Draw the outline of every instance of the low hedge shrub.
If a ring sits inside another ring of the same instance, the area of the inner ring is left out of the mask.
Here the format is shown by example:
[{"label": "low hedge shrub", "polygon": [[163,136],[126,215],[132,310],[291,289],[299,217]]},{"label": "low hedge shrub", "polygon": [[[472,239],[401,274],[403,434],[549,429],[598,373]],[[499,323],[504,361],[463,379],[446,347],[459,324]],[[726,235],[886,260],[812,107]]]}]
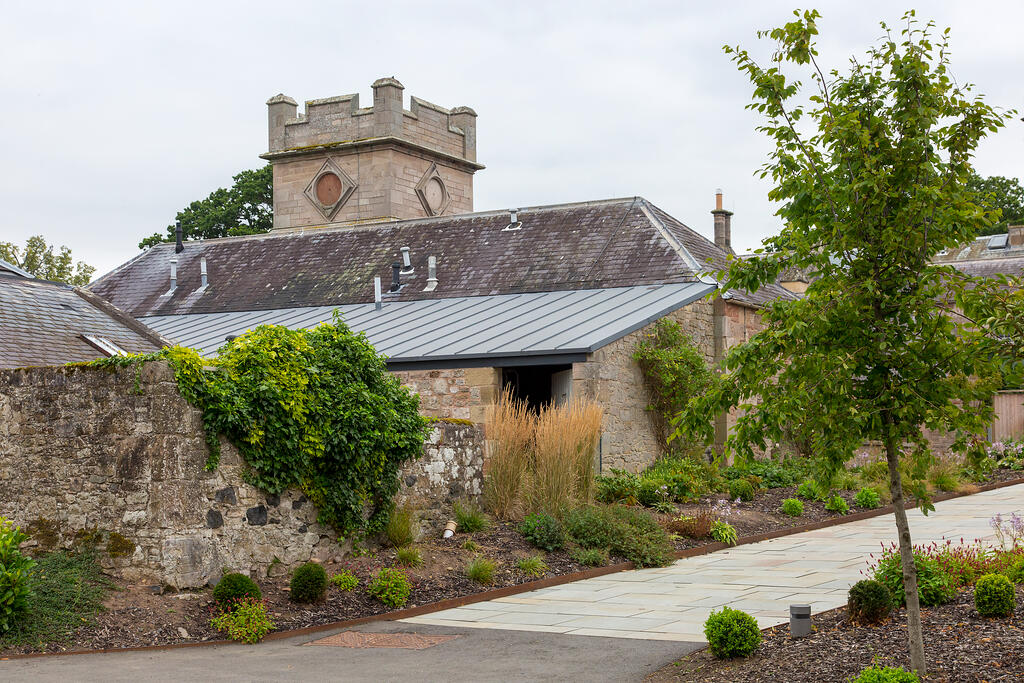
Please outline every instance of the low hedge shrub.
[{"label": "low hedge shrub", "polygon": [[20,552],[20,544],[30,538],[5,518],[0,517],[0,633],[4,633],[13,627],[25,614],[31,592],[30,585],[30,574],[35,564],[33,560]]},{"label": "low hedge shrub", "polygon": [[[917,574],[918,592],[921,605],[927,607],[941,605],[952,600],[956,592],[956,585],[951,576],[944,570],[937,560],[915,549],[914,555]],[[892,596],[894,605],[901,606],[905,604],[905,594],[901,561],[898,549],[891,547],[883,550],[882,554],[874,568],[873,578],[884,584]]]},{"label": "low hedge shrub", "polygon": [[745,479],[738,479],[729,482],[729,492],[730,498],[734,500],[738,499],[745,502],[754,500],[755,490],[751,482]]},{"label": "low hedge shrub", "polygon": [[326,571],[319,563],[309,562],[295,569],[290,584],[290,600],[301,603],[311,603],[321,601],[326,594],[328,582]]},{"label": "low hedge shrub", "polygon": [[850,589],[848,595],[848,614],[851,621],[869,624],[877,623],[886,617],[892,612],[893,598],[888,588],[882,582],[872,579],[866,579],[857,582]]},{"label": "low hedge shrub", "polygon": [[825,504],[825,509],[832,512],[836,512],[840,514],[845,514],[849,511],[849,507],[845,499],[838,495],[834,495],[827,500]]},{"label": "low hedge shrub", "polygon": [[1005,576],[993,573],[985,575],[978,579],[975,585],[975,591],[974,598],[977,611],[983,617],[1006,617],[1012,615],[1016,607],[1015,589],[1013,583]]},{"label": "low hedge shrub", "polygon": [[881,503],[880,496],[876,490],[870,487],[866,487],[860,489],[855,496],[855,503],[858,507],[866,509],[874,509],[879,507]]},{"label": "low hedge shrub", "polygon": [[262,597],[261,588],[249,577],[239,573],[228,573],[223,576],[213,590],[213,597],[221,610],[228,610],[236,600],[244,598],[252,598],[259,601]]},{"label": "low hedge shrub", "polygon": [[795,498],[790,498],[784,500],[780,510],[785,514],[792,517],[798,517],[802,515],[804,510],[803,502]]},{"label": "low hedge shrub", "polygon": [[566,539],[564,530],[561,523],[555,517],[543,512],[538,512],[526,516],[519,526],[519,531],[531,544],[540,549],[549,551],[558,550],[564,547]]},{"label": "low hedge shrub", "polygon": [[229,639],[252,644],[258,642],[275,627],[267,611],[266,605],[261,599],[250,597],[234,599],[230,609],[222,612],[211,619],[211,625],[215,630],[226,633]]},{"label": "low hedge shrub", "polygon": [[861,671],[859,675],[854,679],[852,683],[920,683],[920,679],[916,673],[906,671],[901,667],[893,667],[871,666]]},{"label": "low hedge shrub", "polygon": [[754,617],[740,610],[724,607],[718,612],[712,612],[705,623],[704,632],[709,644],[709,649],[714,656],[721,659],[749,656],[756,651],[762,640],[762,635]]},{"label": "low hedge shrub", "polygon": [[367,588],[368,593],[386,605],[393,608],[399,608],[405,605],[412,591],[412,584],[404,571],[393,568],[382,568],[372,579]]}]

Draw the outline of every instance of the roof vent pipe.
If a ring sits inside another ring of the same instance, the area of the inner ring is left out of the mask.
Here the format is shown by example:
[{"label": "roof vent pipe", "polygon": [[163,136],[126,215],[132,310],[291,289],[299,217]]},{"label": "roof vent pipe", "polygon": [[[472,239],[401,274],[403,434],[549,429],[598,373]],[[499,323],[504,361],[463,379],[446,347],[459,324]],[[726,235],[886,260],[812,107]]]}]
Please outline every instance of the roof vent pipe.
[{"label": "roof vent pipe", "polygon": [[208,285],[208,277],[207,262],[205,257],[202,257],[200,261],[201,271],[201,285],[200,289],[205,289]]},{"label": "roof vent pipe", "polygon": [[434,291],[439,283],[436,274],[436,257],[432,255],[428,257],[428,277],[426,286],[423,291]]},{"label": "roof vent pipe", "polygon": [[410,258],[410,248],[406,246],[400,249],[402,256],[403,266],[401,272],[403,274],[412,274],[414,271]]},{"label": "roof vent pipe", "polygon": [[180,221],[176,221],[175,226],[175,234],[176,242],[175,253],[181,253],[184,249],[182,238],[182,230]]},{"label": "roof vent pipe", "polygon": [[522,223],[518,218],[518,213],[519,209],[509,209],[510,219],[509,225],[504,228],[503,231],[509,231],[518,230],[522,227]]},{"label": "roof vent pipe", "polygon": [[394,293],[398,292],[401,287],[400,274],[401,264],[395,261],[392,265],[392,283],[389,292]]},{"label": "roof vent pipe", "polygon": [[378,276],[374,276],[374,296],[375,310],[382,310],[382,291],[381,278]]}]

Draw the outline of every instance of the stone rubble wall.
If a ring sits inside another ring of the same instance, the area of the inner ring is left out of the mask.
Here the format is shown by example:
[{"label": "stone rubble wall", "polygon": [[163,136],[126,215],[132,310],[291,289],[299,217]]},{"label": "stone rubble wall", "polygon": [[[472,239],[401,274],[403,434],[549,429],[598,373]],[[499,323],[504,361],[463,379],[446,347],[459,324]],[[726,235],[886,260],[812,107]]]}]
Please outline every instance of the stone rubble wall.
[{"label": "stone rubble wall", "polygon": [[[206,472],[207,449],[200,412],[181,397],[169,367],[164,363],[147,363],[138,374],[134,368],[116,369],[52,367],[0,371],[0,515],[27,529],[39,550],[70,546],[90,540],[97,543],[108,571],[130,582],[150,582],[185,588],[207,585],[227,570],[264,574],[270,570],[281,570],[311,560],[339,559],[346,551],[333,530],[316,523],[316,508],[296,489],[271,496],[243,482],[243,463],[237,451],[222,439],[222,457],[218,469]],[[424,533],[436,531],[450,513],[452,500],[481,493],[483,446],[481,430],[473,425],[436,422],[429,433],[422,457],[402,468],[398,501],[416,508]]]},{"label": "stone rubble wall", "polygon": [[495,403],[500,395],[502,378],[501,370],[497,368],[452,368],[432,370],[398,371],[394,373],[404,385],[420,396],[420,413],[430,417],[460,419],[482,424],[486,421],[486,409]]}]

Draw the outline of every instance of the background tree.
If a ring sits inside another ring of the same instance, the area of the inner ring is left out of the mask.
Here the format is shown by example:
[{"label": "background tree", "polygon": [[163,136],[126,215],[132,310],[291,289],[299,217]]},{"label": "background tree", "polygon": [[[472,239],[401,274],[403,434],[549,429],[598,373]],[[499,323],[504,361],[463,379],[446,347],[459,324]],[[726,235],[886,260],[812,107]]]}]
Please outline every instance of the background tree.
[{"label": "background tree", "polygon": [[[975,204],[970,160],[980,140],[1003,125],[1007,113],[998,112],[955,82],[948,71],[948,29],[936,38],[932,24],[922,27],[910,11],[897,35],[884,25],[885,37],[861,59],[852,59],[846,71],[824,73],[816,60],[817,11],[807,11],[783,27],[757,34],[774,40],[777,48],[769,65],[763,67],[741,48],[725,48],[755,88],[751,108],[768,119],[759,129],[774,141],[774,149],[760,174],[775,181],[769,197],[778,203],[785,228],[754,258],[733,261],[723,277],[727,288],[753,290],[772,281],[789,265],[817,275],[801,301],[778,301],[763,311],[765,329],[726,355],[721,382],[691,403],[678,422],[680,433],[706,429],[706,415],[739,406],[744,410],[726,447],[743,459],[784,438],[789,424],[802,424],[809,434],[822,482],[832,477],[867,439],[885,445],[906,594],[911,667],[922,673],[925,667],[917,583],[900,466],[909,469],[911,492],[926,513],[931,507],[922,479],[932,455],[921,428],[955,432],[961,447],[992,417],[990,400],[1000,368],[985,321],[968,321],[960,312],[969,302],[975,281],[949,266],[931,265],[934,254],[968,240],[995,221],[991,212]],[[809,75],[811,92],[782,72],[789,66]]]},{"label": "background tree", "polygon": [[982,177],[978,175],[972,175],[967,187],[978,194],[978,204],[990,211],[998,209],[1001,213],[1000,220],[989,226],[983,226],[979,232],[979,236],[1006,233],[1009,225],[1015,225],[1024,223],[1024,189],[1018,179],[999,176]]},{"label": "background tree", "polygon": [[[242,171],[233,177],[234,183],[229,189],[219,188],[202,200],[195,201],[176,214],[175,220],[181,222],[184,239],[207,239],[230,236],[265,233],[271,229],[273,218],[272,177],[271,167],[269,164],[260,169]],[[142,249],[164,242],[175,242],[175,227],[173,223],[162,233],[156,233],[140,242],[138,246]]]},{"label": "background tree", "polygon": [[24,248],[20,248],[11,242],[0,242],[0,258],[13,264],[41,279],[81,286],[88,284],[95,268],[81,261],[73,263],[71,252],[67,246],[61,246],[59,253],[54,253],[54,247],[47,244],[41,235],[29,237]]}]

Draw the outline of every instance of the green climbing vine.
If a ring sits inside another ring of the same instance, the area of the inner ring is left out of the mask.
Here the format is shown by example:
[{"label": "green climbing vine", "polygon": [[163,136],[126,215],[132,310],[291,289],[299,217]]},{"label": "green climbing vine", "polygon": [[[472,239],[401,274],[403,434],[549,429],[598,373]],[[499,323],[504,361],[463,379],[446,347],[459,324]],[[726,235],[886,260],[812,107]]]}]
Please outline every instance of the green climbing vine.
[{"label": "green climbing vine", "polygon": [[183,397],[201,409],[210,451],[207,467],[213,470],[220,460],[219,435],[224,434],[239,450],[248,466],[246,480],[273,495],[293,486],[301,490],[318,508],[318,521],[335,528],[343,535],[363,536],[383,529],[393,508],[400,466],[421,453],[427,422],[418,412],[418,397],[401,385],[363,334],[354,334],[337,316],[332,324],[323,324],[311,330],[292,330],[279,326],[262,326],[228,342],[214,359],[203,359],[193,350],[176,346],[154,354],[103,359],[85,365],[122,367],[165,358],[170,364]]},{"label": "green climbing vine", "polygon": [[639,364],[650,398],[648,410],[654,413],[656,427],[662,440],[677,454],[693,454],[705,445],[703,441],[676,439],[669,443],[668,439],[674,420],[692,399],[708,391],[716,381],[716,377],[701,354],[678,322],[663,317],[655,325],[652,331],[644,335],[636,347],[633,357]]}]

